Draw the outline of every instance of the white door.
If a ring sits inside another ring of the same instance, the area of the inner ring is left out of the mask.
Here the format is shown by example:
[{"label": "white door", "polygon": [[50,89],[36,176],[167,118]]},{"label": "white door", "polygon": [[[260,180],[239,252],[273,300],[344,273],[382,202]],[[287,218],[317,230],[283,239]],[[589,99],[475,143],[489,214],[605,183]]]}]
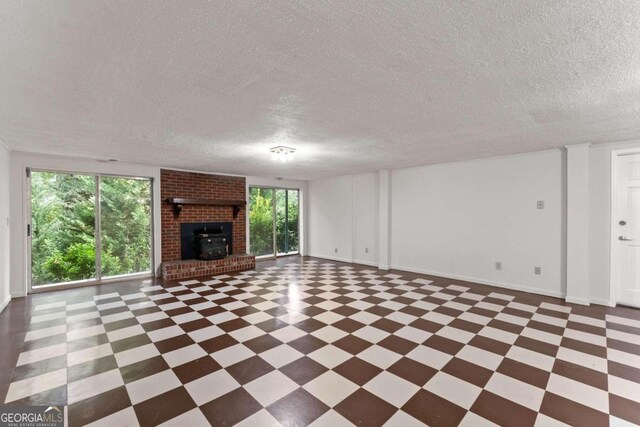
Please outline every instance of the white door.
[{"label": "white door", "polygon": [[611,218],[614,222],[614,242],[617,255],[617,304],[640,307],[640,155],[636,154],[618,157],[617,172],[617,201],[616,218]]}]

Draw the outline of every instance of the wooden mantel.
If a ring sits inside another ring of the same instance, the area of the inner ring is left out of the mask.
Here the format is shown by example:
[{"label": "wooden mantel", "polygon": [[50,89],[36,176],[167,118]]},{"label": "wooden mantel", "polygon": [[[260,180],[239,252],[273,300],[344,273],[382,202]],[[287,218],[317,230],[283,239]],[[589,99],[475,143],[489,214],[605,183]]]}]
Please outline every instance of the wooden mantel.
[{"label": "wooden mantel", "polygon": [[173,205],[174,213],[178,217],[182,211],[183,205],[197,205],[220,206],[233,206],[233,218],[235,219],[243,206],[246,206],[246,200],[222,200],[200,199],[176,198],[168,198],[166,202]]}]

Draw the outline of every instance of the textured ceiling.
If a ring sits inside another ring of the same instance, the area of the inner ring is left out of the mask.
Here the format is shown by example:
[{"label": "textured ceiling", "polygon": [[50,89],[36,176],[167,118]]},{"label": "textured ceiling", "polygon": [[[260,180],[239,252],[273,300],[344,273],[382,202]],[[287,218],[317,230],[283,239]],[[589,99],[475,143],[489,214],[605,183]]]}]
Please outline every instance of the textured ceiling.
[{"label": "textured ceiling", "polygon": [[[546,149],[574,143],[622,141],[640,137],[640,2],[607,0],[417,1],[178,1],[24,1],[2,0],[0,12],[0,139],[13,150],[95,158],[111,158],[187,169],[302,179]],[[271,162],[267,148],[279,145],[294,146],[299,152],[293,164]]]}]

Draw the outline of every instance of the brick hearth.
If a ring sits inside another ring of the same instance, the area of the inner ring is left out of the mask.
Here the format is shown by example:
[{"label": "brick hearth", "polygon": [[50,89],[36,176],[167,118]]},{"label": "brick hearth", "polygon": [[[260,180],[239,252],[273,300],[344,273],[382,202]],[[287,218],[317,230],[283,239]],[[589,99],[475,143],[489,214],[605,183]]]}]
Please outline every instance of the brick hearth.
[{"label": "brick hearth", "polygon": [[[246,253],[246,206],[241,207],[236,218],[233,217],[233,207],[226,206],[184,205],[180,215],[175,215],[171,204],[167,203],[167,198],[185,198],[219,200],[246,200],[246,181],[244,177],[225,176],[161,169],[161,196],[162,202],[161,211],[162,257],[161,274],[164,279],[173,280],[252,269],[255,267],[255,257]],[[221,260],[181,260],[180,224],[195,222],[233,222],[233,255]]]},{"label": "brick hearth", "polygon": [[215,260],[199,260],[171,261],[162,263],[161,272],[162,278],[166,280],[179,280],[196,277],[216,275],[230,272],[250,270],[255,268],[255,255],[241,254],[239,255],[232,255],[223,259]]}]

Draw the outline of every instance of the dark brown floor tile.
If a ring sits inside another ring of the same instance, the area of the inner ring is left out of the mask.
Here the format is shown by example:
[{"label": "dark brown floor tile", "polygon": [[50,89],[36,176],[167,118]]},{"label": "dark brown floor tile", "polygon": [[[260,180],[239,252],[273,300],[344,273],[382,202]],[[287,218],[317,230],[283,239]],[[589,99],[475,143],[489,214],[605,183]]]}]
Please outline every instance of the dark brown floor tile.
[{"label": "dark brown floor tile", "polygon": [[253,357],[237,363],[226,368],[227,372],[237,380],[242,385],[246,384],[262,376],[275,369],[275,368],[258,356],[253,356]]},{"label": "dark brown floor tile", "polygon": [[512,323],[501,321],[502,320],[493,319],[486,325],[488,326],[508,332],[516,334],[520,334],[524,328],[524,326],[517,325]]},{"label": "dark brown floor tile", "polygon": [[499,425],[534,426],[537,415],[537,412],[515,403],[485,390],[483,390],[476,400],[470,410],[480,416]]},{"label": "dark brown floor tile", "polygon": [[458,310],[452,309],[453,308],[442,306],[440,306],[433,310],[434,311],[441,314],[442,314],[456,318],[462,314],[463,314],[463,312]]},{"label": "dark brown floor tile", "polygon": [[611,415],[615,416],[622,419],[635,424],[640,425],[640,402],[627,399],[616,395],[610,394],[609,397],[609,406]]},{"label": "dark brown floor tile", "polygon": [[190,332],[211,326],[213,323],[209,321],[209,320],[205,318],[201,318],[193,321],[184,323],[179,326],[186,332]]},{"label": "dark brown floor tile", "polygon": [[448,354],[453,355],[457,354],[464,346],[462,343],[443,337],[437,335],[433,335],[422,344],[424,345]]},{"label": "dark brown floor tile", "polygon": [[405,355],[413,350],[418,344],[414,342],[405,339],[394,335],[391,335],[376,344],[394,352],[400,354]]},{"label": "dark brown floor tile", "polygon": [[234,338],[227,334],[224,334],[199,343],[200,347],[202,347],[207,353],[211,354],[223,349],[234,345],[239,343]]},{"label": "dark brown floor tile", "polygon": [[63,355],[27,364],[14,367],[8,365],[7,370],[10,373],[13,367],[13,372],[11,379],[12,382],[18,381],[62,369],[67,367],[67,355]]},{"label": "dark brown floor tile", "polygon": [[533,385],[540,388],[545,389],[551,373],[534,367],[505,357],[496,371],[505,375],[519,380],[525,383]]},{"label": "dark brown floor tile", "polygon": [[608,373],[615,376],[626,379],[630,381],[640,383],[640,367],[633,367],[623,364],[609,360],[608,363]]},{"label": "dark brown floor tile", "polygon": [[125,383],[129,383],[146,377],[163,371],[169,369],[169,366],[161,355],[128,365],[120,368],[120,372]]},{"label": "dark brown floor tile", "polygon": [[219,398],[205,404],[199,408],[212,426],[231,426],[238,423],[263,408],[244,388],[240,387],[231,392],[226,394]]},{"label": "dark brown floor tile", "polygon": [[565,361],[556,359],[552,368],[552,372],[563,376],[600,389],[606,391],[608,390],[608,378],[607,374]]},{"label": "dark brown floor tile", "polygon": [[142,324],[143,329],[147,332],[147,333],[155,330],[162,329],[168,327],[173,326],[176,324],[173,320],[169,318],[164,318],[166,319],[162,319]]},{"label": "dark brown floor tile", "polygon": [[109,332],[120,329],[132,326],[138,325],[139,323],[135,317],[131,317],[133,318],[129,318],[118,321],[105,324],[104,327],[107,332]]},{"label": "dark brown floor tile", "polygon": [[359,310],[349,306],[344,305],[342,306],[337,308],[333,310],[332,311],[337,314],[347,317],[359,312]]},{"label": "dark brown floor tile", "polygon": [[444,327],[443,325],[423,319],[417,319],[408,325],[427,332],[435,333]]},{"label": "dark brown floor tile", "polygon": [[378,329],[383,330],[390,333],[393,333],[400,329],[406,325],[387,319],[380,319],[370,324],[372,325],[369,325]]},{"label": "dark brown floor tile", "polygon": [[67,379],[68,383],[74,382],[82,379],[118,368],[116,360],[112,354],[108,356],[102,357],[94,360],[72,366],[67,369]]},{"label": "dark brown floor tile", "polygon": [[332,343],[335,346],[353,355],[357,354],[373,345],[373,344],[367,341],[352,335],[348,335]]},{"label": "dark brown floor tile", "polygon": [[303,427],[309,425],[323,414],[330,409],[328,406],[303,389],[299,388],[266,408],[283,426],[291,427],[298,426]]},{"label": "dark brown floor tile", "polygon": [[[67,386],[61,386],[37,394],[25,397],[21,399],[9,402],[10,405],[15,406],[31,406],[35,405],[50,406],[48,405],[64,406],[67,402]],[[12,424],[4,424],[8,426]],[[21,424],[17,424],[18,427]]]},{"label": "dark brown floor tile", "polygon": [[469,341],[469,345],[488,351],[498,354],[502,356],[506,355],[511,347],[511,346],[505,343],[485,337],[477,335]]},{"label": "dark brown floor tile", "polygon": [[523,336],[519,336],[514,343],[514,345],[528,349],[548,356],[555,357],[557,354],[559,347],[555,345],[544,342],[527,337]]},{"label": "dark brown floor tile", "polygon": [[224,308],[217,306],[209,308],[208,308],[201,310],[198,311],[202,316],[207,317],[227,311]]},{"label": "dark brown floor tile", "polygon": [[433,426],[457,426],[466,414],[466,410],[426,390],[420,389],[402,408],[402,410],[425,424]]},{"label": "dark brown floor tile", "polygon": [[483,388],[489,380],[493,374],[493,371],[458,358],[454,358],[441,370],[453,376],[473,384],[479,387]]},{"label": "dark brown floor tile", "polygon": [[251,324],[245,320],[241,318],[235,318],[237,319],[230,320],[228,321],[217,325],[219,328],[227,332],[229,332],[249,326],[251,326]]},{"label": "dark brown floor tile", "polygon": [[425,385],[438,371],[435,369],[417,362],[409,358],[403,357],[386,370],[396,375],[421,387]]},{"label": "dark brown floor tile", "polygon": [[301,386],[319,376],[328,370],[326,367],[305,356],[291,363],[280,368],[279,370],[288,377]]},{"label": "dark brown floor tile", "polygon": [[117,353],[128,350],[148,344],[152,342],[147,334],[141,334],[135,336],[116,341],[110,343],[114,353]]},{"label": "dark brown floor tile", "polygon": [[356,384],[361,386],[365,384],[380,373],[383,370],[375,366],[356,357],[353,357],[333,369],[333,370]]},{"label": "dark brown floor tile", "polygon": [[592,426],[596,427],[609,425],[609,419],[608,415],[589,407],[585,406],[573,401],[546,391],[539,412],[553,418],[570,425],[579,426]]},{"label": "dark brown floor tile", "polygon": [[326,324],[315,319],[309,318],[295,324],[294,326],[299,329],[309,333],[313,332],[326,326]]},{"label": "dark brown floor tile", "polygon": [[203,377],[222,368],[216,361],[209,356],[205,356],[173,368],[173,371],[183,384],[186,384],[199,378]]},{"label": "dark brown floor tile", "polygon": [[288,345],[306,355],[320,348],[324,347],[327,343],[316,337],[308,334],[287,343]]},{"label": "dark brown floor tile", "polygon": [[640,356],[640,345],[618,340],[612,339],[607,339],[607,347],[610,348],[622,351]]},{"label": "dark brown floor tile", "polygon": [[366,325],[348,318],[346,318],[332,324],[332,326],[337,328],[348,333],[352,333],[360,329]]},{"label": "dark brown floor tile", "polygon": [[599,346],[586,342],[563,337],[561,342],[561,346],[567,348],[592,355],[598,357],[607,359],[607,348],[605,347]]},{"label": "dark brown floor tile", "polygon": [[155,426],[171,419],[196,407],[197,406],[184,387],[179,387],[134,405],[134,409],[141,426]]},{"label": "dark brown floor tile", "polygon": [[557,335],[562,336],[564,332],[564,328],[557,326],[548,324],[543,322],[539,322],[534,320],[530,320],[527,325],[527,327],[536,329],[553,334]]},{"label": "dark brown floor tile", "polygon": [[123,386],[73,404],[68,407],[69,426],[80,426],[90,423],[131,406],[131,402],[125,387]]},{"label": "dark brown floor tile", "polygon": [[[268,333],[269,333],[287,326],[289,326],[289,324],[278,319],[274,318],[254,325],[259,328]],[[312,319],[306,319],[309,320],[314,320]]]},{"label": "dark brown floor tile", "polygon": [[264,352],[270,349],[278,346],[282,344],[282,342],[270,335],[266,334],[252,339],[243,343],[247,347],[257,354]]},{"label": "dark brown floor tile", "polygon": [[382,426],[398,410],[394,406],[361,388],[356,391],[333,408],[348,420],[356,425],[369,426]]},{"label": "dark brown floor tile", "polygon": [[[366,311],[372,314],[377,315],[381,317],[384,317],[394,312],[392,310],[381,306],[375,305],[371,307],[370,307],[365,310]],[[376,297],[367,297],[369,298],[365,298],[362,300],[368,302],[373,303],[370,301],[368,301],[368,299],[372,299]]]},{"label": "dark brown floor tile", "polygon": [[195,342],[190,336],[185,334],[186,335],[180,335],[160,341],[154,343],[156,347],[162,354],[170,352],[178,349],[184,347],[194,344]]},{"label": "dark brown floor tile", "polygon": [[467,321],[460,319],[456,319],[451,322],[448,326],[454,327],[468,332],[476,334],[482,329],[483,329],[483,325]]}]

